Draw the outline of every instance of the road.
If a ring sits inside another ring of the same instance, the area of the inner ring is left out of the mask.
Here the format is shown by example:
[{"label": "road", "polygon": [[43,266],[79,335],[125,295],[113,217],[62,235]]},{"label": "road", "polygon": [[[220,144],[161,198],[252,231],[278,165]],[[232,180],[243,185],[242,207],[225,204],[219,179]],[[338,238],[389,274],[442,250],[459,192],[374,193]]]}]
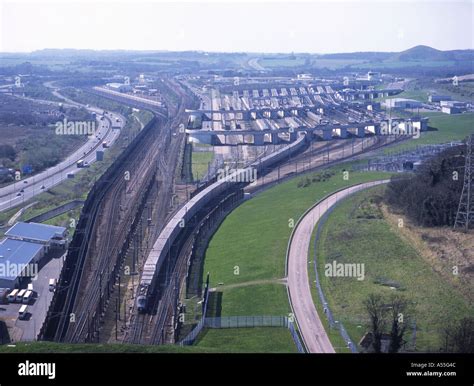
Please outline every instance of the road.
[{"label": "road", "polygon": [[[95,135],[89,136],[87,142],[58,164],[42,172],[35,175],[10,184],[0,189],[0,211],[7,210],[24,202],[58,184],[67,178],[68,173],[75,173],[81,170],[77,168],[76,162],[81,159],[90,164],[96,161],[96,150],[101,149],[102,141],[107,141],[109,145],[113,144],[120,134],[120,129],[111,129],[108,119],[100,120],[104,113],[103,110],[93,107],[82,105],[63,97],[70,104],[86,108],[88,110],[97,114],[97,127]],[[125,118],[117,113],[109,113],[107,116],[112,120],[120,119],[121,129],[125,124]],[[55,91],[55,95],[60,96],[60,94]],[[55,101],[50,103],[57,104]],[[100,141],[97,137],[101,138]]]},{"label": "road", "polygon": [[335,351],[329,339],[316,310],[311,293],[308,272],[308,254],[310,249],[312,232],[320,218],[338,201],[354,193],[367,188],[388,182],[389,180],[371,182],[353,186],[333,194],[318,203],[305,213],[298,223],[289,242],[287,269],[287,279],[290,301],[294,315],[307,350],[311,353],[334,353]]}]

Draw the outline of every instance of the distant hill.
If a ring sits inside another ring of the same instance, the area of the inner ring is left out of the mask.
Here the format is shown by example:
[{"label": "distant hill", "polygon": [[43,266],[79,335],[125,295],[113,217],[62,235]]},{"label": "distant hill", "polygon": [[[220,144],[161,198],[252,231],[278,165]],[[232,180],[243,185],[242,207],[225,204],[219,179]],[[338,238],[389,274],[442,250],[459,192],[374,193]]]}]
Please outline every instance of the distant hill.
[{"label": "distant hill", "polygon": [[418,61],[422,60],[427,61],[474,61],[474,50],[455,50],[443,51],[424,45],[419,45],[401,52],[360,52],[322,55],[320,58],[335,59],[353,59],[373,61],[389,61],[393,62],[398,61]]}]

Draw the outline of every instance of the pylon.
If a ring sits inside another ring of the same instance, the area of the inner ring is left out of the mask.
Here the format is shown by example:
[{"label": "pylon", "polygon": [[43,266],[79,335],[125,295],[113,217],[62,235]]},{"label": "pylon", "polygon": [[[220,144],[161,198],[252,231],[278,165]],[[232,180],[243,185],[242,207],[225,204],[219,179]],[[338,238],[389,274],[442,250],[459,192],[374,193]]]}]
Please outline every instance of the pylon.
[{"label": "pylon", "polygon": [[454,226],[454,229],[461,229],[468,232],[470,224],[474,226],[474,169],[474,133],[468,136],[466,143],[465,168],[463,189],[462,190],[457,213]]}]

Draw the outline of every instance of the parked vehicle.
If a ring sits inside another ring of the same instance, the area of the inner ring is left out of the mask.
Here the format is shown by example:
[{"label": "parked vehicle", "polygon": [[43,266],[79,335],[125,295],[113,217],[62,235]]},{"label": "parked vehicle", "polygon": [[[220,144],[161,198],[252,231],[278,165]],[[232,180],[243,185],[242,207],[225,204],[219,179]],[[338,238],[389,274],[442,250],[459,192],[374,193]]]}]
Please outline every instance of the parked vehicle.
[{"label": "parked vehicle", "polygon": [[21,306],[19,310],[18,319],[22,320],[26,319],[28,313],[27,308],[28,306],[25,304]]},{"label": "parked vehicle", "polygon": [[22,303],[24,295],[25,295],[27,291],[26,289],[23,289],[19,291],[16,296],[15,301],[17,303]]},{"label": "parked vehicle", "polygon": [[12,303],[16,301],[16,297],[19,291],[18,289],[14,289],[14,290],[10,292],[8,296],[7,295],[8,302]]},{"label": "parked vehicle", "polygon": [[53,279],[52,277],[49,281],[49,291],[51,291],[51,292],[55,290],[56,285],[54,277]]}]

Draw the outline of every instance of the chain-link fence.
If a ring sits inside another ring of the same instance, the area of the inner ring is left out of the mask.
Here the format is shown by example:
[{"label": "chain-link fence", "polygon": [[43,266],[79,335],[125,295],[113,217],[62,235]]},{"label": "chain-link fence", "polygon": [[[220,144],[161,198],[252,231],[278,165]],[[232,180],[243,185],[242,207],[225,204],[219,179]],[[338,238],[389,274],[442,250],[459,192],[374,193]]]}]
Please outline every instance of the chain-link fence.
[{"label": "chain-link fence", "polygon": [[321,232],[327,219],[332,212],[343,200],[341,200],[327,210],[326,212],[319,221],[317,226],[317,230],[314,241],[314,268],[316,279],[316,285],[320,300],[323,306],[323,310],[330,324],[330,328],[334,328],[338,329],[339,333],[346,343],[351,352],[356,353],[358,352],[356,344],[352,341],[342,323],[338,321],[336,321],[326,299],[321,286],[319,275],[317,268],[317,244],[320,238]]},{"label": "chain-link fence", "polygon": [[299,353],[304,353],[305,351],[304,347],[296,330],[295,330],[293,322],[286,316],[228,316],[226,317],[203,317],[196,326],[179,344],[181,346],[193,344],[201,332],[203,328],[221,329],[230,328],[241,328],[264,327],[284,327],[288,328]]},{"label": "chain-link fence", "polygon": [[205,327],[210,328],[234,328],[257,327],[288,327],[288,318],[284,316],[229,316],[225,317],[205,317]]}]

